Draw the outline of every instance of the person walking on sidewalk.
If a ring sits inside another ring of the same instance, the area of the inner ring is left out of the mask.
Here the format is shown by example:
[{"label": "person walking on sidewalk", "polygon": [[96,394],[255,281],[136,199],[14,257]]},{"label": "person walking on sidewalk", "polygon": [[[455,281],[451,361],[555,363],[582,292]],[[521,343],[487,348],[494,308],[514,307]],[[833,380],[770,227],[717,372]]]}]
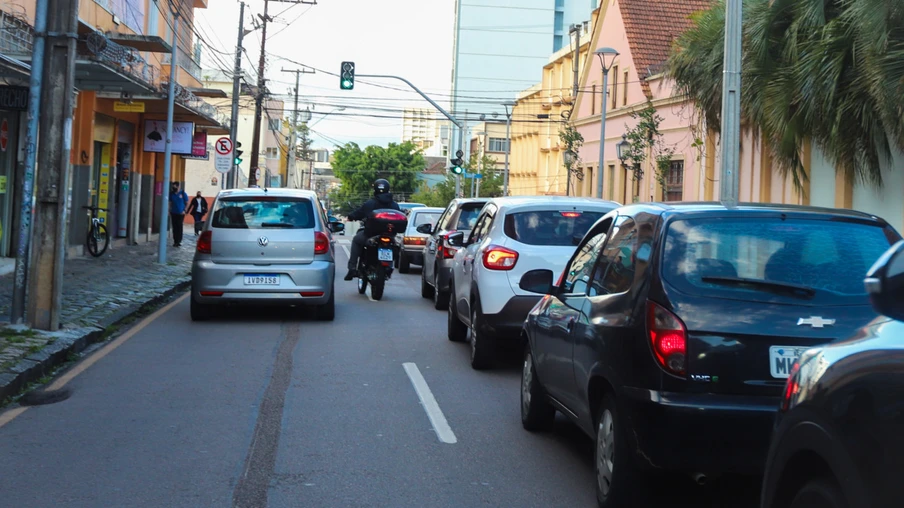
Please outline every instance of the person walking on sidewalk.
[{"label": "person walking on sidewalk", "polygon": [[195,237],[199,235],[203,225],[202,219],[208,212],[208,204],[206,200],[202,195],[201,191],[198,191],[195,198],[193,198],[186,212],[191,214],[194,220],[194,229]]},{"label": "person walking on sidewalk", "polygon": [[170,204],[170,216],[172,225],[174,246],[179,248],[181,245],[183,234],[184,216],[189,200],[187,193],[180,189],[179,183],[173,183],[171,192],[169,196]]}]

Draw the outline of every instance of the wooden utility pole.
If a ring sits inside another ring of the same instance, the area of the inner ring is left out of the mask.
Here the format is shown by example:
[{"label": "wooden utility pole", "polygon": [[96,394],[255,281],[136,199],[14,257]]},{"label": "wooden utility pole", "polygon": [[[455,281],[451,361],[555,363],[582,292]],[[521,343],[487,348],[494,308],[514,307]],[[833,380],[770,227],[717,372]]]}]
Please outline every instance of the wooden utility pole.
[{"label": "wooden utility pole", "polygon": [[40,108],[38,167],[36,182],[32,256],[29,264],[27,312],[26,319],[34,328],[53,331],[59,329],[62,304],[63,267],[68,240],[70,159],[74,100],[74,82],[79,0],[49,0],[45,57],[43,62],[34,62],[33,65],[43,65],[43,81],[41,91],[41,104],[57,106]]}]

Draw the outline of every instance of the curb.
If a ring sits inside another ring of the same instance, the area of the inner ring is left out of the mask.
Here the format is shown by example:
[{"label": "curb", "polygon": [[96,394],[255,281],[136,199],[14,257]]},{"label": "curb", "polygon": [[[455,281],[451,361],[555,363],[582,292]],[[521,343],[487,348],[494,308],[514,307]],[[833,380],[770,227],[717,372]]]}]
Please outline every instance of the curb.
[{"label": "curb", "polygon": [[138,304],[121,309],[100,321],[97,326],[66,329],[54,333],[60,334],[53,343],[19,361],[16,365],[0,373],[0,404],[20,394],[23,389],[31,383],[38,380],[67,361],[70,355],[81,353],[89,346],[105,340],[107,330],[138,314],[144,309],[155,306],[169,299],[174,295],[190,287],[190,278],[178,283],[171,288]]}]

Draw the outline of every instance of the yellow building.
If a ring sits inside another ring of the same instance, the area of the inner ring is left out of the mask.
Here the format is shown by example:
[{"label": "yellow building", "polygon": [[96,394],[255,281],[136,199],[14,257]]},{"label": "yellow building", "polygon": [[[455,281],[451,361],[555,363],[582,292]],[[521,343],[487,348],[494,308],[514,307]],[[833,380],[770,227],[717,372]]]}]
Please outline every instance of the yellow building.
[{"label": "yellow building", "polygon": [[[570,44],[552,55],[543,69],[542,82],[520,93],[512,114],[512,126],[509,195],[588,195],[588,183],[574,177],[569,181],[564,161],[564,147],[559,134],[565,126],[575,102],[574,44]],[[590,48],[592,29],[580,33],[579,69],[583,68],[583,62],[591,55]],[[594,19],[589,25],[594,25],[598,10],[593,13]]]}]

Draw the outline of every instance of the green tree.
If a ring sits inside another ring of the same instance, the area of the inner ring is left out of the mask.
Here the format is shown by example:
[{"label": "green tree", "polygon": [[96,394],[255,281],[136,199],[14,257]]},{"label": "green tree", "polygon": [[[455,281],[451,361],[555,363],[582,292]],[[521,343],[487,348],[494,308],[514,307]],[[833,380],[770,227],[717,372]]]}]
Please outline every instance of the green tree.
[{"label": "green tree", "polygon": [[[898,0],[746,0],[744,13],[741,106],[745,125],[761,136],[779,169],[800,187],[806,178],[802,161],[803,145],[808,141],[819,147],[847,178],[882,186],[881,163],[890,161],[892,149],[904,150],[904,26],[904,5]],[[711,129],[718,130],[720,125],[725,8],[724,1],[718,0],[711,9],[694,16],[694,27],[678,38],[668,63],[668,73],[696,104]]]},{"label": "green tree", "polygon": [[665,146],[664,137],[659,128],[663,118],[658,114],[652,102],[648,101],[643,109],[634,111],[629,116],[638,122],[633,128],[628,128],[625,135],[628,145],[625,159],[627,167],[632,168],[634,181],[640,181],[643,177],[645,162],[650,159],[654,163],[655,177],[664,195],[667,188],[667,179],[672,157],[675,151],[673,147]]},{"label": "green tree", "polygon": [[359,206],[372,195],[372,183],[379,178],[389,180],[394,197],[398,200],[408,198],[418,187],[417,175],[425,169],[425,161],[423,155],[412,142],[390,143],[387,147],[371,146],[362,149],[355,143],[349,143],[333,151],[333,172],[341,182],[341,187],[330,194],[331,201],[340,213],[347,214]]}]

